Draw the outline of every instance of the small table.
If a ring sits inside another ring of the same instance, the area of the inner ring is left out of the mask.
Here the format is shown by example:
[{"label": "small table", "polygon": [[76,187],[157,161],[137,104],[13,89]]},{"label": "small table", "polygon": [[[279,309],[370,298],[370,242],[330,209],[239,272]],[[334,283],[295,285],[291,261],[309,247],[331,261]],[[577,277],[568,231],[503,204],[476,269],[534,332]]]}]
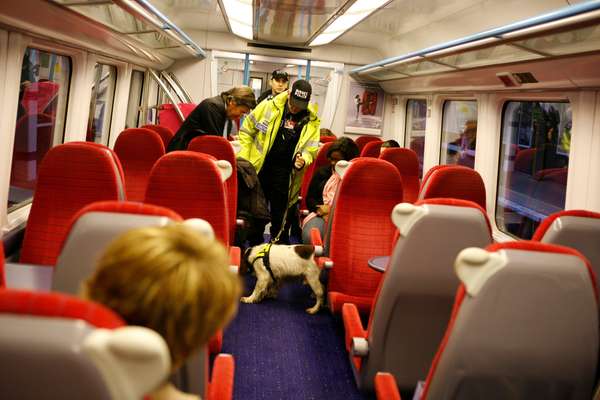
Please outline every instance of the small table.
[{"label": "small table", "polygon": [[29,264],[7,263],[5,266],[6,284],[8,288],[15,289],[24,289],[36,291],[50,291],[52,286],[52,281],[54,269],[52,266],[33,265]]},{"label": "small table", "polygon": [[390,256],[378,256],[372,258],[368,260],[368,265],[373,269],[380,272],[385,272],[386,269],[388,265],[390,258]]}]

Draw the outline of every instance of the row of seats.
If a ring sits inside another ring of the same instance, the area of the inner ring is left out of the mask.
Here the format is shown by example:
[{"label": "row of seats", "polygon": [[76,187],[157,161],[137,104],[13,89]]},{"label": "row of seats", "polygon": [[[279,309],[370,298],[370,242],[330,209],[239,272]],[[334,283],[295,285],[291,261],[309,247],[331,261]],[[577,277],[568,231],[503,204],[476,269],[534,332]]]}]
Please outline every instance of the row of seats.
[{"label": "row of seats", "polygon": [[[53,274],[52,287],[53,293],[35,293],[0,289],[0,320],[6,313],[11,318],[24,319],[26,324],[30,324],[31,314],[69,319],[68,323],[62,321],[59,325],[65,325],[64,338],[57,343],[55,339],[42,340],[38,343],[45,348],[43,352],[35,353],[39,348],[35,346],[33,356],[26,349],[19,354],[34,363],[43,360],[47,353],[57,351],[53,346],[58,346],[62,356],[73,358],[73,351],[67,349],[67,354],[63,354],[65,346],[78,344],[71,334],[73,326],[81,326],[77,322],[78,315],[63,314],[61,306],[64,302],[74,302],[81,305],[82,301],[69,297],[78,293],[82,283],[94,270],[97,259],[105,247],[119,235],[130,229],[145,226],[162,226],[170,223],[182,221],[182,217],[170,209],[141,203],[122,201],[104,201],[90,204],[78,212],[72,219],[69,225],[67,238],[63,246]],[[202,350],[189,358],[185,365],[174,378],[174,382],[182,389],[209,399],[231,399],[233,384],[233,357],[226,355],[218,355],[212,367],[213,384],[208,381],[208,351]],[[21,374],[29,368],[29,363],[17,363],[19,368],[12,364],[14,353],[0,354],[0,365],[12,365],[16,374]],[[219,332],[211,341],[209,345],[212,354],[220,352],[223,332]],[[53,336],[57,323],[49,322],[49,327],[38,321],[39,328]],[[14,335],[0,336],[0,346],[12,346]],[[26,347],[30,340],[29,335],[17,335],[22,346],[17,348]],[[20,386],[16,384],[11,391],[17,390],[25,398],[32,398],[27,390],[21,391]],[[15,292],[13,296],[4,296],[3,292]],[[78,398],[76,390],[73,395],[64,398]],[[45,371],[45,377],[54,376],[51,372]],[[22,303],[26,304],[32,308],[23,309]],[[45,365],[34,370],[44,371]],[[40,387],[35,385],[33,390],[40,391]],[[20,298],[28,298],[26,302],[20,302]],[[85,316],[96,315],[87,312]],[[99,305],[93,305],[94,309],[98,309]],[[74,306],[77,312],[79,306]]]}]

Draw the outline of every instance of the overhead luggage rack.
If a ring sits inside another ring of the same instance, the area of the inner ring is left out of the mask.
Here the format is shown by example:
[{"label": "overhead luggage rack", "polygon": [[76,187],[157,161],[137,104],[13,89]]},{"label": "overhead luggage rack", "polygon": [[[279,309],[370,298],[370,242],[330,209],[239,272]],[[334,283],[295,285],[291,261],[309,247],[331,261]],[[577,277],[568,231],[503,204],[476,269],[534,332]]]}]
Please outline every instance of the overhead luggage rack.
[{"label": "overhead luggage rack", "polygon": [[206,54],[189,36],[173,23],[155,7],[146,0],[50,0],[54,3],[76,12],[101,24],[120,35],[121,42],[128,47],[131,51],[152,61],[162,61],[155,53],[177,58],[182,52],[191,54],[200,59],[204,59]]},{"label": "overhead luggage rack", "polygon": [[389,58],[361,67],[353,69],[350,73],[352,77],[360,81],[377,82],[402,79],[417,76],[429,75],[501,64],[547,59],[569,55],[590,53],[600,51],[600,1],[593,1],[563,8],[559,10],[490,30],[402,55]]}]

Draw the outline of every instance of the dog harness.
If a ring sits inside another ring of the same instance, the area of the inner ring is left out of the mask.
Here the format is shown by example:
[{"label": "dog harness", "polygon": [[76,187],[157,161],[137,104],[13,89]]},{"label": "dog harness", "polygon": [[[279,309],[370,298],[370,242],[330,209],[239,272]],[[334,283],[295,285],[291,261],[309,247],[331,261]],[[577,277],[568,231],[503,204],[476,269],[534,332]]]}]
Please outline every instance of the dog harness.
[{"label": "dog harness", "polygon": [[257,254],[255,258],[251,263],[252,268],[254,268],[254,265],[257,260],[261,259],[263,260],[263,264],[269,273],[273,281],[277,281],[270,266],[269,256],[272,243],[267,243]]}]

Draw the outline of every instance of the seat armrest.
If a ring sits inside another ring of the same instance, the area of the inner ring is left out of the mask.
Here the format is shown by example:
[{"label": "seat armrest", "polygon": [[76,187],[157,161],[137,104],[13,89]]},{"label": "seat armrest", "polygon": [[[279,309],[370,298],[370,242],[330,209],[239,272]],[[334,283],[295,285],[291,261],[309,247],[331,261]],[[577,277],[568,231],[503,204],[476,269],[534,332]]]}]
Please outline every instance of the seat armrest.
[{"label": "seat armrest", "polygon": [[375,391],[377,400],[402,400],[394,377],[391,373],[386,373],[378,372],[375,377]]},{"label": "seat armrest", "polygon": [[366,338],[367,334],[362,324],[358,310],[355,304],[349,303],[345,303],[342,307],[342,317],[344,326],[345,334],[345,339],[346,349],[349,353],[351,351],[352,343],[353,338]]},{"label": "seat armrest", "polygon": [[208,387],[207,394],[207,400],[231,400],[233,396],[233,391],[235,368],[235,362],[233,356],[228,354],[219,354],[214,361],[211,377]]},{"label": "seat armrest", "polygon": [[245,223],[244,219],[236,219],[236,226],[240,227],[244,227]]},{"label": "seat armrest", "polygon": [[323,257],[318,257],[317,261],[316,259],[317,264],[320,269],[329,269],[333,268],[334,264],[333,260],[327,257],[321,256]]},{"label": "seat armrest", "polygon": [[237,273],[239,269],[241,257],[241,250],[239,247],[235,246],[231,246],[229,250],[230,260],[230,267],[233,272]]}]

